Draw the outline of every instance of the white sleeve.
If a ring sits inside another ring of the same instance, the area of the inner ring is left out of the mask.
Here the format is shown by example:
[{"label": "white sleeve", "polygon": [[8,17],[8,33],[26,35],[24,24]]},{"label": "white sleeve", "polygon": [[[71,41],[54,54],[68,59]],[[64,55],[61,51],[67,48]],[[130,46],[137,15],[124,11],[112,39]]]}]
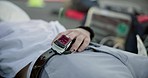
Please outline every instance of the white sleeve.
[{"label": "white sleeve", "polygon": [[56,21],[52,22],[49,23],[44,21],[38,20],[30,20],[32,21],[22,22],[1,22],[0,25],[0,75],[1,75],[7,78],[11,78],[15,76],[15,74],[19,71],[24,67],[35,60],[43,53],[48,50],[51,46],[51,43],[55,36],[59,33],[66,30],[60,23]]},{"label": "white sleeve", "polygon": [[0,0],[0,17],[1,21],[9,21],[13,22],[20,21],[29,21],[30,19],[29,15],[22,9],[13,3],[9,1],[2,0],[1,2]]}]

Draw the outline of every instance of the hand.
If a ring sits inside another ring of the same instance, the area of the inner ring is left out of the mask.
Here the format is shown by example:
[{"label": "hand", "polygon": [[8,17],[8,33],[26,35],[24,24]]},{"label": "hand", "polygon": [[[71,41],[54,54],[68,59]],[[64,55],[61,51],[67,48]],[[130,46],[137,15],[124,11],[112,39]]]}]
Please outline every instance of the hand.
[{"label": "hand", "polygon": [[76,28],[78,29],[70,29],[64,32],[59,33],[53,41],[53,42],[59,38],[63,35],[65,35],[71,38],[72,40],[75,39],[75,42],[73,43],[71,49],[70,47],[70,51],[74,52],[77,51],[79,52],[84,50],[89,44],[91,40],[90,39],[90,33],[87,31],[81,28]]}]

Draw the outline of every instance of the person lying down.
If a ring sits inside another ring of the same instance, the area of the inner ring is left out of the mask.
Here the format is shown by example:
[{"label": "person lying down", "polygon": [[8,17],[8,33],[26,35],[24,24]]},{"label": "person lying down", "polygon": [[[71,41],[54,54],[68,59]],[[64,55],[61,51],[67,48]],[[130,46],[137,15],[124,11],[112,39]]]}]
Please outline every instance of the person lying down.
[{"label": "person lying down", "polygon": [[143,56],[141,56],[120,50],[113,48],[94,43],[91,42],[91,33],[88,29],[82,27],[74,29],[70,29],[66,30],[59,22],[55,21],[48,22],[41,20],[30,20],[32,21],[22,22],[1,22],[0,25],[0,75],[5,78],[31,78],[31,72],[36,61],[42,54],[51,48],[52,42],[53,42],[63,35],[69,36],[71,39],[75,39],[75,42],[73,43],[71,49],[70,47],[71,54],[67,54],[55,55],[47,61],[43,68],[41,69],[43,69],[39,74],[39,78],[148,78],[148,58]]}]

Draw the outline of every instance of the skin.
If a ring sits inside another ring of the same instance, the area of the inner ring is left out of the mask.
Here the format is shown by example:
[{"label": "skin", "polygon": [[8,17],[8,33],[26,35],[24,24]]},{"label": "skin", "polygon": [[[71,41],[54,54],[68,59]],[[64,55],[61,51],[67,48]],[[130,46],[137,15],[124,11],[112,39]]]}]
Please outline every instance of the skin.
[{"label": "skin", "polygon": [[81,28],[76,28],[78,29],[69,29],[66,31],[59,33],[53,41],[53,42],[59,38],[63,35],[65,35],[69,37],[73,40],[74,39],[76,39],[74,43],[73,42],[71,49],[70,47],[70,51],[74,52],[78,51],[76,52],[80,52],[84,50],[89,44],[91,40],[90,37],[90,33],[87,31]]}]

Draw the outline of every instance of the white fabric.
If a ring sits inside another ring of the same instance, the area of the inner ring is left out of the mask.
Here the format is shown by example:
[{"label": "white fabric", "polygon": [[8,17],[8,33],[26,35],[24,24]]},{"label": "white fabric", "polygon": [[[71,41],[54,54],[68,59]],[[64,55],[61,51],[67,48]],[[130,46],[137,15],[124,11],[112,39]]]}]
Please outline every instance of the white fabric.
[{"label": "white fabric", "polygon": [[145,47],[143,42],[142,41],[142,40],[139,35],[136,35],[137,41],[138,54],[144,56],[148,56],[147,54],[146,47]]},{"label": "white fabric", "polygon": [[55,21],[50,22],[48,23],[44,21],[38,20],[31,20],[33,21],[23,22],[1,22],[0,25],[0,75],[1,75],[7,78],[11,78],[15,76],[18,71],[19,71],[25,66],[31,62],[35,60],[44,52],[51,47],[51,42],[55,37],[57,34],[63,31],[65,31],[65,29],[59,22]]},{"label": "white fabric", "polygon": [[49,60],[46,64],[42,73],[41,78],[148,78],[148,68],[147,70],[148,64],[148,58],[146,57],[135,54],[130,53],[128,52],[113,48],[101,45],[95,44],[90,43],[90,44],[84,52],[68,54],[69,55],[56,55]]},{"label": "white fabric", "polygon": [[28,14],[23,10],[14,4],[8,1],[6,1],[2,0],[1,2],[0,0],[0,20],[5,21],[26,21],[30,20],[30,18]]}]

